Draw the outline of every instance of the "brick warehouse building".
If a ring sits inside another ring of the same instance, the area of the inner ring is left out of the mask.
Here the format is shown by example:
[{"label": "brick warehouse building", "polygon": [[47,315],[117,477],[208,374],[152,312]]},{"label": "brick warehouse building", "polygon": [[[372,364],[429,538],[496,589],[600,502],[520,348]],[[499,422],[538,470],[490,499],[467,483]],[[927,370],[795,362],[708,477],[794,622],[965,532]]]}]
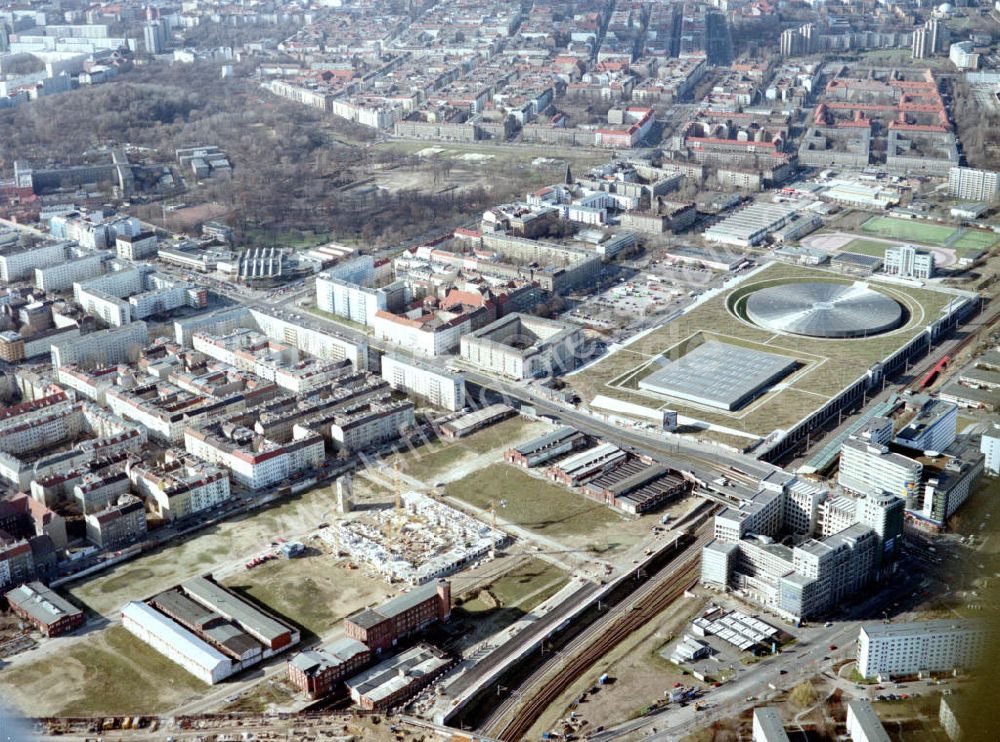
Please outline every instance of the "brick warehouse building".
[{"label": "brick warehouse building", "polygon": [[438,621],[446,621],[450,618],[451,602],[451,587],[448,581],[440,580],[416,588],[387,602],[379,607],[364,609],[345,619],[345,628],[347,636],[364,644],[376,654],[394,646],[398,640],[415,633]]},{"label": "brick warehouse building", "polygon": [[7,592],[5,596],[13,612],[22,619],[30,623],[39,631],[49,637],[55,636],[73,631],[84,623],[84,615],[82,611],[69,603],[40,582],[29,582]]},{"label": "brick warehouse building", "polygon": [[303,651],[288,661],[288,678],[293,685],[313,699],[317,699],[327,696],[338,688],[343,680],[364,668],[371,662],[371,652],[364,644],[348,637],[343,637],[320,649]]}]

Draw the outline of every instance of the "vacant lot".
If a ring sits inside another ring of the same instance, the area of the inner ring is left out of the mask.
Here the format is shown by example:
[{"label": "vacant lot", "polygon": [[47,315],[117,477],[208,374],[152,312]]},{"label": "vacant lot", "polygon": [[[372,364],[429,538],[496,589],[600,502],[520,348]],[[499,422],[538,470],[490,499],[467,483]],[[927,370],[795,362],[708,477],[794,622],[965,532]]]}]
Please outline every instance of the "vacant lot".
[{"label": "vacant lot", "polygon": [[544,422],[533,421],[520,416],[515,416],[494,425],[458,441],[457,445],[481,454],[496,449],[504,450],[525,439],[539,435],[552,429],[551,424]]},{"label": "vacant lot", "polygon": [[516,467],[501,463],[489,467],[450,484],[447,488],[447,494],[479,508],[488,508],[491,502],[497,503],[497,518],[577,548],[585,548],[600,552],[621,550],[633,546],[648,530],[647,520],[627,520],[609,508],[570,491],[564,487],[530,475]]},{"label": "vacant lot", "polygon": [[324,311],[313,306],[305,307],[305,311],[320,317],[330,322],[338,324],[355,331],[367,334],[371,334],[371,330],[366,325],[332,313]]},{"label": "vacant lot", "polygon": [[565,571],[543,560],[533,557],[522,560],[508,572],[488,583],[472,589],[462,595],[462,605],[454,610],[452,619],[464,622],[462,638],[455,645],[456,649],[470,646],[506,628],[555,594],[567,584],[569,577]]},{"label": "vacant lot", "polygon": [[433,442],[391,459],[390,464],[398,462],[400,471],[427,484],[440,480],[444,481],[461,476],[461,472],[481,456],[491,453],[490,460],[499,460],[504,450],[520,442],[540,435],[552,429],[549,423],[533,421],[520,416],[515,416],[487,428],[467,437],[452,441],[442,440]]},{"label": "vacant lot", "polygon": [[287,679],[272,679],[258,684],[251,689],[241,694],[237,698],[220,709],[219,713],[253,713],[258,714],[273,710],[280,710],[297,700],[297,690],[291,685]]},{"label": "vacant lot", "polygon": [[[968,500],[949,521],[950,530],[963,535],[974,535],[979,544],[978,552],[995,560],[1000,554],[1000,518],[996,513],[997,503],[1000,498],[1000,478],[983,476],[979,480]],[[974,566],[970,568],[973,573],[972,577],[981,576],[986,572]]]},{"label": "vacant lot", "polygon": [[286,247],[296,249],[307,249],[328,243],[334,238],[333,233],[316,232],[312,231],[278,230],[255,228],[244,231],[244,238],[249,244],[254,245]]},{"label": "vacant lot", "polygon": [[872,705],[891,739],[900,741],[909,740],[944,741],[948,739],[938,721],[941,695],[935,691],[917,698],[911,698],[904,700],[883,702],[875,701]]},{"label": "vacant lot", "polygon": [[330,555],[310,549],[304,557],[288,560],[282,559],[268,562],[251,570],[242,571],[224,580],[224,584],[239,593],[246,594],[297,625],[305,632],[323,637],[337,627],[343,618],[368,605],[382,601],[397,594],[381,577],[372,577],[363,569],[348,570],[346,561],[338,561]]},{"label": "vacant lot", "polygon": [[884,237],[910,241],[935,246],[943,246],[950,236],[956,231],[953,227],[933,224],[928,223],[922,220],[908,220],[876,216],[864,223],[861,228],[864,232]]},{"label": "vacant lot", "polygon": [[[77,601],[99,614],[112,617],[128,600],[142,599],[192,576],[227,567],[232,568],[245,562],[252,556],[268,548],[276,537],[294,538],[312,529],[336,507],[331,487],[321,487],[285,500],[274,506],[237,517],[198,532],[182,541],[170,543],[159,549],[129,561],[87,580],[74,584],[68,591]],[[356,499],[363,501],[377,495],[375,486],[359,478],[355,478]]]},{"label": "vacant lot", "polygon": [[164,712],[206,691],[208,686],[139,640],[120,626],[115,626],[74,644],[64,654],[0,673],[0,695],[29,716],[62,716],[152,714]]},{"label": "vacant lot", "polygon": [[[485,589],[499,606],[517,608],[527,613],[560,590],[568,581],[567,573],[554,565],[537,558],[530,558],[494,581],[473,591],[476,595]],[[463,604],[465,611],[471,613],[481,612],[489,609],[489,598],[483,599],[474,597]]]}]

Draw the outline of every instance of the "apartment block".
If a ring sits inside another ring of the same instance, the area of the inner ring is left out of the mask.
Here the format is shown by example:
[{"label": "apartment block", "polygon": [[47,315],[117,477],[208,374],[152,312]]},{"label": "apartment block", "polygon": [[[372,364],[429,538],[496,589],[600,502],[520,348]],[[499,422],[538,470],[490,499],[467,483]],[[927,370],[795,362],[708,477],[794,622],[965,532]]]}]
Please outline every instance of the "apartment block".
[{"label": "apartment block", "polygon": [[243,414],[227,420],[217,421],[200,428],[189,427],[185,429],[185,450],[205,462],[227,468],[234,482],[250,489],[263,489],[285,483],[294,473],[321,466],[326,457],[323,437],[309,429],[295,425],[293,437],[281,444],[253,431],[256,414],[252,411]]},{"label": "apartment block", "polygon": [[318,275],[316,281],[316,307],[321,310],[370,327],[374,322],[375,314],[380,311],[395,312],[403,308],[407,301],[409,292],[405,283],[398,281],[380,288],[366,286],[344,280],[325,272]]},{"label": "apartment block", "polygon": [[125,234],[116,236],[115,247],[117,257],[124,260],[135,261],[156,257],[158,246],[158,240],[154,232],[141,232],[134,235]]},{"label": "apartment block", "polygon": [[331,387],[354,370],[347,360],[331,361],[309,357],[303,354],[294,346],[278,342],[255,330],[240,328],[224,334],[197,332],[192,335],[192,344],[195,349],[232,367],[255,375],[295,394],[306,394],[318,389]]},{"label": "apartment block", "polygon": [[125,325],[87,334],[51,347],[51,363],[56,367],[71,364],[90,366],[95,365],[112,365],[135,359],[148,342],[148,330],[145,322],[137,321]]},{"label": "apartment block", "polygon": [[[784,728],[783,723],[777,709],[773,707],[758,707],[753,709],[752,736],[752,742],[789,742],[789,737]],[[784,44],[784,34],[782,40]]]},{"label": "apartment block", "polygon": [[858,672],[866,678],[908,677],[923,672],[945,672],[976,667],[983,658],[986,650],[997,633],[987,622],[965,619],[944,619],[901,623],[868,623],[861,626],[858,639]]},{"label": "apartment block", "polygon": [[463,336],[460,343],[462,358],[482,370],[517,380],[560,374],[575,368],[583,341],[583,331],[578,326],[516,313],[506,316],[476,331]]},{"label": "apartment block", "polygon": [[147,524],[144,504],[141,499],[129,494],[123,494],[112,504],[103,509],[85,516],[86,536],[87,540],[99,547],[108,550],[117,550],[135,542],[143,537],[147,531]]},{"label": "apartment block", "polygon": [[993,422],[982,435],[981,439],[980,450],[984,457],[985,470],[992,475],[996,475],[1000,474],[1000,422]]},{"label": "apartment block", "polygon": [[49,267],[64,261],[66,257],[67,243],[63,241],[49,240],[36,241],[28,237],[37,237],[37,233],[25,230],[0,227],[0,281],[11,282],[31,277],[35,269]]},{"label": "apartment block", "polygon": [[396,315],[386,311],[376,311],[372,324],[376,338],[394,343],[411,351],[428,356],[439,356],[450,352],[459,346],[462,337],[471,331],[473,326],[473,314],[469,312],[430,308],[420,308]]},{"label": "apartment block", "polygon": [[336,450],[356,451],[399,438],[403,431],[413,426],[415,405],[407,400],[395,401],[371,402],[336,415],[330,429],[330,434]]},{"label": "apartment block", "polygon": [[459,374],[448,372],[419,360],[399,355],[386,354],[382,356],[381,369],[382,378],[388,382],[393,389],[422,398],[431,404],[452,411],[460,410],[466,406],[466,394],[464,378]]},{"label": "apartment block", "polygon": [[162,465],[148,466],[140,464],[131,467],[129,475],[137,492],[141,493],[149,502],[151,511],[167,521],[181,519],[220,506],[230,499],[229,473],[223,468],[204,463],[187,456],[171,453]]},{"label": "apartment block", "polygon": [[961,167],[952,167],[948,173],[948,194],[962,200],[992,202],[1000,192],[1000,173],[992,171]]},{"label": "apartment block", "polygon": [[60,291],[72,287],[74,283],[96,277],[104,273],[106,261],[111,257],[107,251],[86,251],[82,249],[70,247],[67,251],[67,255],[65,259],[53,265],[34,268],[34,284],[38,289],[48,292]]},{"label": "apartment block", "polygon": [[853,742],[891,742],[890,738],[874,710],[870,701],[866,699],[854,699],[848,701],[847,722],[847,731]]}]

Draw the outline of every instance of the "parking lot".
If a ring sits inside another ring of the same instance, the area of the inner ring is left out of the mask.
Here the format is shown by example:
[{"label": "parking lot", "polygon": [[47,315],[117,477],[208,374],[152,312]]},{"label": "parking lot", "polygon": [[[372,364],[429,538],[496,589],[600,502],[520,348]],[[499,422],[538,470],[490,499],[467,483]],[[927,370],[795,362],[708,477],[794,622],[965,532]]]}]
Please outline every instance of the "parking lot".
[{"label": "parking lot", "polygon": [[[660,655],[669,662],[675,653],[684,653],[678,648],[686,643],[700,645],[705,652],[705,656],[675,664],[692,673],[695,677],[717,685],[735,677],[740,670],[779,650],[781,646],[794,641],[798,638],[787,626],[741,610],[732,611],[728,608],[713,610],[717,606],[712,606],[678,635],[678,641],[670,643],[660,650]],[[754,622],[766,625],[766,630],[753,630],[747,627],[742,631],[733,632],[724,625],[738,623],[746,626],[744,622]],[[700,633],[699,626],[706,630],[705,634]]]}]

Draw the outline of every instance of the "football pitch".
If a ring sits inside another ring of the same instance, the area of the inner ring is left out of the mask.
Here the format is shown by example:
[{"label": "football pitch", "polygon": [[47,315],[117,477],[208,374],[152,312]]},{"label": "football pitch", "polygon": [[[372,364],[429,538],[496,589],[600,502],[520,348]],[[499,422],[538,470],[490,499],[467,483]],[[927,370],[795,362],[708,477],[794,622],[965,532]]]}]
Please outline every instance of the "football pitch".
[{"label": "football pitch", "polygon": [[987,249],[995,245],[998,240],[998,235],[990,232],[966,229],[962,233],[950,246],[958,250],[969,249],[976,250],[983,249]]},{"label": "football pitch", "polygon": [[922,221],[899,219],[888,217],[875,216],[862,225],[861,230],[866,233],[883,237],[935,246],[943,247],[957,230],[953,227],[927,223]]}]

